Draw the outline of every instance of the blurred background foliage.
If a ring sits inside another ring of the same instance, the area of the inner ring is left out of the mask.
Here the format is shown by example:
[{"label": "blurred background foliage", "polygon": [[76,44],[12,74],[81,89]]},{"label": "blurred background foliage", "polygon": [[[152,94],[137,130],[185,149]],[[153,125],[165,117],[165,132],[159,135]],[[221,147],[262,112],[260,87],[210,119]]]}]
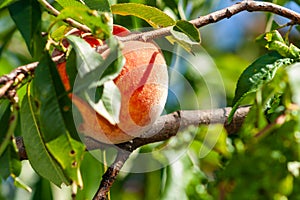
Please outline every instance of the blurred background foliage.
[{"label": "blurred background foliage", "polygon": [[[134,173],[122,172],[113,186],[110,194],[112,199],[128,200],[135,199],[151,200],[156,199],[214,199],[218,198],[235,199],[300,199],[300,181],[299,177],[300,159],[299,144],[300,140],[299,131],[299,113],[295,112],[289,115],[288,123],[283,126],[275,128],[259,140],[253,139],[253,134],[260,130],[258,127],[243,128],[241,134],[228,136],[225,130],[218,126],[191,128],[166,142],[148,145],[136,151],[143,152],[149,152],[153,149],[163,149],[163,152],[152,153],[152,159],[142,164],[151,166],[155,162],[171,164],[153,171],[142,173]],[[269,30],[273,23],[273,18],[279,25],[286,24],[288,20],[265,13],[248,13],[244,12],[230,18],[204,27],[200,29],[203,49],[195,56],[186,53],[179,47],[170,45],[163,39],[156,40],[164,52],[170,71],[170,91],[165,113],[169,113],[176,110],[193,109],[206,109],[230,106],[238,78],[244,69],[258,57],[267,51],[255,41],[256,37]],[[31,192],[15,187],[11,179],[0,180],[0,199],[55,199],[59,200],[70,199],[71,188],[63,186],[61,190],[35,174],[27,161],[23,161],[23,167],[20,177],[32,190]],[[0,14],[0,75],[8,73],[16,67],[35,61],[30,55],[22,38],[10,17],[8,9],[1,9]],[[238,1],[228,0],[162,0],[158,1],[148,0],[111,0],[111,4],[128,2],[141,3],[156,7],[164,11],[175,19],[193,19],[233,4]],[[94,152],[86,155],[82,167],[84,186],[83,190],[78,190],[77,199],[91,199],[96,192],[104,170],[102,165],[95,157],[101,152]],[[114,23],[122,25],[131,30],[149,26],[146,22],[135,17],[127,16],[114,16]],[[299,1],[275,0],[273,2],[300,12]],[[298,47],[300,38],[297,29],[293,29],[288,38]],[[204,139],[207,134],[216,139],[216,144],[210,152],[212,146]],[[128,167],[140,164],[133,155],[127,162]],[[257,123],[255,107],[247,125]],[[45,11],[42,15],[44,22],[45,30],[51,18]],[[169,161],[169,154],[177,154],[181,156]],[[284,34],[289,30],[285,28],[279,30]],[[249,98],[245,103],[253,103],[253,99]],[[23,88],[19,92],[20,98],[24,93]],[[288,85],[281,90],[289,90]]]}]

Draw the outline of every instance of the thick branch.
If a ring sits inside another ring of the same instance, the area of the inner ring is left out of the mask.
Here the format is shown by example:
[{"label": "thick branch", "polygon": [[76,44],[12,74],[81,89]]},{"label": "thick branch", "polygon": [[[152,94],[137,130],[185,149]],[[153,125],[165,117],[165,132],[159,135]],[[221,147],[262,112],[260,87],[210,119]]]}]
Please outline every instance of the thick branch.
[{"label": "thick branch", "polygon": [[[131,152],[140,147],[147,144],[166,140],[176,135],[180,131],[184,130],[190,126],[198,126],[202,124],[206,125],[213,124],[223,124],[229,134],[235,133],[240,129],[245,118],[249,111],[250,107],[239,107],[234,115],[233,120],[230,124],[227,124],[227,118],[232,108],[224,108],[209,110],[199,110],[183,111],[179,111],[166,115],[160,117],[153,125],[142,137],[133,139],[132,141],[116,145],[122,150]],[[89,150],[98,149],[104,149],[113,146],[108,144],[104,144],[89,138],[86,138],[85,144]],[[21,160],[28,159],[24,145],[21,137],[17,137],[17,144],[19,151],[19,155]]]}]

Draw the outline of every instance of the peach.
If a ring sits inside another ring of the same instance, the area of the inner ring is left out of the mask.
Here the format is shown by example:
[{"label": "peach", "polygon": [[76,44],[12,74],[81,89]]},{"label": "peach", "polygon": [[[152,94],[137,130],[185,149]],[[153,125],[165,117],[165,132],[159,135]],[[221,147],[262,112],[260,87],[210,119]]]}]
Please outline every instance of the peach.
[{"label": "peach", "polygon": [[[168,89],[168,75],[166,63],[162,53],[157,45],[153,41],[149,42],[135,41],[128,41],[123,43],[122,53],[126,61],[118,77],[113,80],[120,91],[121,95],[121,104],[119,120],[119,124],[113,125],[101,115],[95,112],[91,106],[82,99],[75,95],[70,95],[73,103],[78,109],[82,117],[82,122],[78,128],[81,133],[98,141],[106,143],[113,143],[115,144],[125,142],[141,135],[145,131],[150,128],[153,123],[159,117],[163,110],[166,101]],[[59,73],[67,91],[71,88],[65,68],[65,62],[57,65]],[[121,37],[131,33],[123,27],[115,25],[112,33]],[[95,45],[101,45],[101,42],[97,43],[94,39],[89,37],[89,40],[83,37],[91,46]],[[109,54],[108,50],[101,54],[104,58]]]}]

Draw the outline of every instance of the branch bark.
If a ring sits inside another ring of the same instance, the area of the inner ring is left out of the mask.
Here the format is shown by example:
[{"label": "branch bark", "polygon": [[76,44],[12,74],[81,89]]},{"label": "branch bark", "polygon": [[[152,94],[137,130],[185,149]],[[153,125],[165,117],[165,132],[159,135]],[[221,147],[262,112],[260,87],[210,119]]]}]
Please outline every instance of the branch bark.
[{"label": "branch bark", "polygon": [[[155,122],[151,128],[140,137],[128,142],[122,143],[115,146],[118,152],[114,162],[107,170],[103,176],[98,190],[93,199],[96,200],[103,200],[107,199],[107,195],[122,167],[133,151],[142,146],[147,144],[166,140],[174,136],[179,132],[191,126],[207,125],[212,124],[223,124],[229,135],[237,132],[241,127],[245,118],[250,110],[250,106],[245,106],[237,109],[230,124],[227,123],[227,119],[231,109],[231,107],[208,110],[189,110],[177,111],[167,115],[162,116]],[[105,144],[101,143],[90,138],[86,138],[85,144],[89,150],[98,149],[104,149],[115,145]],[[28,159],[22,137],[17,137],[16,141],[19,152],[20,159],[24,160]]]}]

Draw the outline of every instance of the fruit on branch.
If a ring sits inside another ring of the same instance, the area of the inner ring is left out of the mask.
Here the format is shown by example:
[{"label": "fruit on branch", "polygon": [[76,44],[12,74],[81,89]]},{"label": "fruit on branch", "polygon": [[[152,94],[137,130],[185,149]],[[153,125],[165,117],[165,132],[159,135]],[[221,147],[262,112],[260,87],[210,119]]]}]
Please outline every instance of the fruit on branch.
[{"label": "fruit on branch", "polygon": [[[162,53],[158,46],[153,42],[131,41],[123,42],[122,53],[125,59],[125,64],[117,78],[113,80],[116,85],[119,89],[121,94],[121,104],[119,120],[119,124],[112,125],[109,121],[99,114],[95,112],[93,108],[81,98],[73,94],[70,95],[73,103],[78,109],[82,117],[82,122],[79,127],[79,131],[86,136],[105,143],[119,143],[127,141],[139,136],[146,130],[150,128],[151,124],[159,117],[163,110],[166,101],[168,88],[168,76],[167,67]],[[71,88],[66,70],[66,61],[56,65],[66,90],[69,91]],[[84,39],[93,47],[101,45],[103,43],[89,35],[85,35],[80,31],[76,30],[73,34],[81,36]],[[120,26],[114,25],[113,34],[122,37],[131,33],[125,28]],[[109,49],[101,54],[105,58],[109,52]],[[54,56],[58,52],[53,52]]]}]

